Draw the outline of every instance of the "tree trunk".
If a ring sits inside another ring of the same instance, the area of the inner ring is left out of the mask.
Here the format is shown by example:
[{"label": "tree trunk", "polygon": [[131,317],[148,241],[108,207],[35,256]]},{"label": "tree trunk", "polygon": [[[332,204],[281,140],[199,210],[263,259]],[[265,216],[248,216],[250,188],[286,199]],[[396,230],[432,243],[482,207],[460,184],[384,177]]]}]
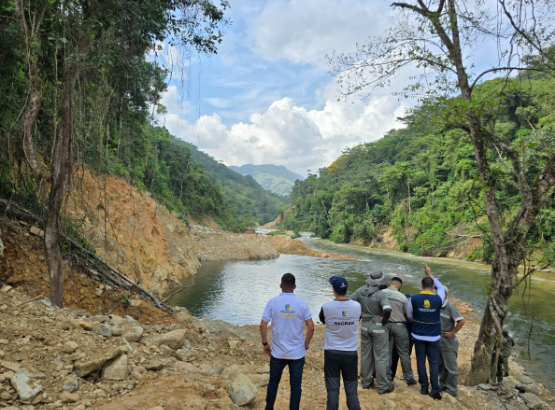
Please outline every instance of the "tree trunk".
[{"label": "tree trunk", "polygon": [[[25,10],[25,3],[21,0],[15,0],[14,4],[15,8],[15,15],[18,29],[26,47],[26,54],[28,77],[28,82],[29,98],[28,103],[23,112],[20,120],[23,136],[23,151],[27,162],[30,168],[34,180],[38,187],[43,174],[43,170],[33,145],[32,130],[39,112],[41,106],[43,93],[42,86],[39,74],[39,64],[40,44],[38,40],[39,31],[48,3],[46,3],[36,10]],[[27,20],[27,15],[29,15],[29,23]]]},{"label": "tree trunk", "polygon": [[21,118],[21,125],[23,133],[23,150],[31,171],[33,178],[38,186],[42,177],[42,170],[33,144],[32,129],[35,123],[41,105],[43,93],[42,86],[38,74],[38,60],[37,56],[32,56],[30,60],[31,67],[29,69],[29,102]]},{"label": "tree trunk", "polygon": [[470,372],[468,376],[467,383],[471,385],[496,381],[496,374],[498,355],[493,355],[494,349],[500,350],[503,325],[507,315],[507,303],[513,292],[513,288],[512,284],[517,272],[517,265],[511,262],[507,259],[503,260],[503,255],[510,253],[504,248],[501,252],[497,253],[492,264],[491,279],[491,291],[489,295],[486,308],[483,316],[472,359]]},{"label": "tree trunk", "polygon": [[63,259],[60,247],[59,217],[61,207],[67,193],[71,171],[73,132],[73,111],[72,106],[74,89],[78,72],[77,66],[65,67],[63,77],[64,85],[61,104],[61,123],[59,129],[59,135],[55,143],[51,165],[51,185],[46,212],[45,239],[45,248],[48,268],[50,275],[50,299],[53,304],[63,308],[63,290],[64,286]]}]

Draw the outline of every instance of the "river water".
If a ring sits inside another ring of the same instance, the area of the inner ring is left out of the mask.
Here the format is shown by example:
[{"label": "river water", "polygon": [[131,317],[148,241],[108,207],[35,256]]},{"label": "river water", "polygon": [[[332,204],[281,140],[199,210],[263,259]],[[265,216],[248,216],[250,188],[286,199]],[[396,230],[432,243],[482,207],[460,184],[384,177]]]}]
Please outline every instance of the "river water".
[{"label": "river water", "polygon": [[[419,257],[399,252],[333,243],[329,241],[310,237],[305,234],[301,239],[316,249],[349,255],[357,260],[343,260],[291,255],[282,255],[275,259],[255,261],[220,261],[203,263],[197,274],[185,280],[183,284],[187,287],[168,301],[173,305],[184,306],[195,316],[223,320],[237,325],[258,324],[267,301],[280,292],[279,284],[282,273],[291,272],[297,277],[297,288],[295,293],[309,304],[313,316],[316,320],[321,305],[333,297],[328,280],[331,275],[342,275],[348,280],[351,291],[363,285],[370,271],[380,270],[389,275],[396,275],[403,278],[403,293],[418,293],[424,265],[428,264],[437,278],[450,288],[450,297],[468,302],[474,310],[481,314],[485,306],[490,280],[490,267],[485,265],[442,258]],[[522,290],[513,296],[509,304],[510,313],[505,325],[517,343],[516,350],[524,367],[549,387],[551,391],[555,391],[555,274],[539,273],[533,277],[529,306],[524,308]],[[528,357],[528,335],[532,326],[529,344],[531,358]],[[528,301],[528,294],[523,298]]]}]

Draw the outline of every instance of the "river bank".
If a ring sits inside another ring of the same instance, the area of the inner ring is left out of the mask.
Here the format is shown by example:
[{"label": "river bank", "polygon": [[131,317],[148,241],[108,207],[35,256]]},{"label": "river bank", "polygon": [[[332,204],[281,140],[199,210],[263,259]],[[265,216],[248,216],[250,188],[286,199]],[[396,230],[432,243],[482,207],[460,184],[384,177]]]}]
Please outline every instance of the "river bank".
[{"label": "river bank", "polygon": [[[233,409],[244,400],[251,400],[244,408],[262,409],[269,375],[268,359],[262,354],[257,326],[234,326],[219,320],[197,319],[182,308],[176,309],[176,314],[133,318],[138,310],[149,309],[149,302],[141,301],[125,315],[112,314],[110,310],[94,316],[83,310],[60,309],[5,287],[0,292],[0,395],[4,409],[17,410],[59,409],[64,410],[132,410]],[[399,379],[395,380],[396,389],[392,394],[378,395],[376,390],[358,390],[363,409],[473,409],[553,409],[554,398],[541,384],[532,382],[515,361],[511,359],[511,376],[499,386],[460,387],[458,398],[445,395],[441,403],[420,394],[417,387],[409,387]],[[324,326],[317,325],[314,339],[308,352],[303,381],[302,409],[325,408],[326,395],[322,371],[323,361]],[[467,323],[459,334],[460,345],[459,360],[462,381],[468,369],[469,358],[478,327],[467,304],[458,303],[459,308],[467,318]],[[288,375],[284,374],[276,408],[288,408]],[[345,409],[345,398],[342,392],[341,408]],[[517,386],[526,392],[520,393]]]}]

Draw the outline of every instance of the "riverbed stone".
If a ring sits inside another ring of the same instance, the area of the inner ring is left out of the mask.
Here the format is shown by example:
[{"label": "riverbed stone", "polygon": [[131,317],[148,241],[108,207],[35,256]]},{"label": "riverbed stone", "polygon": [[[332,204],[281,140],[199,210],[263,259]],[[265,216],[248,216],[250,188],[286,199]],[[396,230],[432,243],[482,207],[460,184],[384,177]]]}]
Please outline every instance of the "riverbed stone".
[{"label": "riverbed stone", "polygon": [[29,404],[42,392],[43,388],[36,380],[34,380],[35,375],[26,369],[21,367],[14,375],[10,380],[13,387],[17,392],[19,396],[19,401],[25,404]]},{"label": "riverbed stone", "polygon": [[105,337],[111,337],[112,335],[112,329],[110,326],[103,323],[95,322],[97,323],[93,323],[92,331]]},{"label": "riverbed stone", "polygon": [[229,385],[228,390],[230,397],[234,403],[240,407],[252,403],[256,399],[257,389],[247,376],[243,374],[238,374],[233,380],[231,384]]},{"label": "riverbed stone", "polygon": [[118,358],[123,352],[119,349],[114,349],[106,355],[95,358],[90,359],[86,358],[79,360],[74,364],[74,370],[77,376],[84,377],[102,368],[105,363],[111,360]]},{"label": "riverbed stone", "polygon": [[67,391],[71,393],[72,393],[78,389],[79,384],[79,380],[75,373],[71,373],[71,374],[65,377],[62,381],[62,386],[63,390]]},{"label": "riverbed stone", "polygon": [[102,368],[101,375],[102,378],[108,380],[120,381],[126,379],[129,372],[128,363],[128,355],[122,355],[112,362],[106,365]]},{"label": "riverbed stone", "polygon": [[130,343],[136,342],[140,341],[143,335],[144,331],[143,327],[139,325],[132,323],[126,322],[121,327],[121,333],[122,337],[126,339]]},{"label": "riverbed stone", "polygon": [[529,409],[538,409],[542,407],[543,405],[543,401],[538,398],[537,396],[531,393],[524,393],[523,397]]},{"label": "riverbed stone", "polygon": [[535,395],[542,395],[543,391],[542,390],[537,384],[533,383],[529,384],[526,384],[523,386],[526,392],[531,393]]},{"label": "riverbed stone", "polygon": [[175,351],[175,356],[180,360],[184,361],[188,361],[192,358],[192,354],[191,350],[187,349],[179,349]]},{"label": "riverbed stone", "polygon": [[520,382],[523,384],[529,384],[534,383],[534,380],[530,377],[525,375],[520,377]]},{"label": "riverbed stone", "polygon": [[506,389],[514,389],[517,385],[521,385],[520,384],[513,376],[507,376],[509,377],[504,377],[502,383],[502,387]]},{"label": "riverbed stone", "polygon": [[164,334],[160,336],[159,341],[159,345],[165,345],[169,347],[174,350],[179,349],[183,344],[184,339],[187,331],[186,329],[179,329]]}]

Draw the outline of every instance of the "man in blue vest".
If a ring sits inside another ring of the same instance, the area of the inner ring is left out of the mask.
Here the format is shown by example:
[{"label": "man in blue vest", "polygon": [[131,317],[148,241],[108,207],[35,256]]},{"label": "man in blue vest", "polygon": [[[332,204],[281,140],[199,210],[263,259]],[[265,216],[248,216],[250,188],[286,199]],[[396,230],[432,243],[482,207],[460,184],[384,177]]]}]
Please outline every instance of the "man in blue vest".
[{"label": "man in blue vest", "polygon": [[[442,397],[440,392],[438,360],[439,358],[439,347],[441,336],[441,308],[445,298],[445,291],[443,286],[438,279],[434,278],[430,269],[426,264],[424,271],[427,277],[422,280],[421,284],[422,292],[412,296],[407,307],[407,316],[413,320],[412,334],[414,341],[415,354],[416,354],[419,382],[421,386],[421,394],[428,395],[440,401]],[[428,378],[426,367],[426,357],[430,370],[430,381]],[[428,392],[430,382],[432,386],[431,392]],[[434,294],[434,286],[437,292]]]}]

